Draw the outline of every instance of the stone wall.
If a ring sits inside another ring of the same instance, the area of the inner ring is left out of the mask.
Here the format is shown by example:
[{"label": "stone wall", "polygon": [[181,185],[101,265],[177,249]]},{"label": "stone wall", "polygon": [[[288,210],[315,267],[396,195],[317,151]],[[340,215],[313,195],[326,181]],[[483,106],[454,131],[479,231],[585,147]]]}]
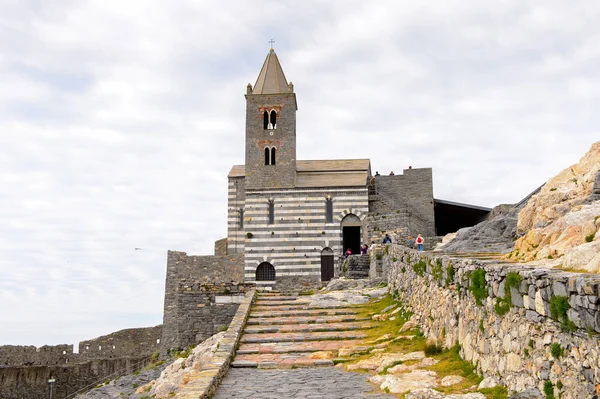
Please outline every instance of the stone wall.
[{"label": "stone wall", "polygon": [[242,283],[243,279],[244,255],[240,254],[225,256],[188,256],[185,252],[169,251],[168,255],[164,311],[163,316],[163,331],[160,348],[161,354],[165,355],[170,349],[184,349],[191,345],[195,345],[217,332],[228,325],[236,311],[239,304],[236,299],[229,299],[234,296],[243,296],[247,290],[248,286]]},{"label": "stone wall", "polygon": [[346,277],[354,279],[369,278],[370,263],[370,259],[369,255],[364,255],[350,255],[344,262],[346,270]]},{"label": "stone wall", "polygon": [[226,237],[219,240],[215,241],[214,248],[214,255],[217,256],[225,256],[228,254],[227,241],[227,237]]},{"label": "stone wall", "polygon": [[386,176],[375,176],[375,190],[370,196],[370,213],[392,214],[398,211],[407,213],[408,223],[394,227],[398,229],[404,227],[408,230],[404,233],[415,236],[420,233],[424,236],[435,236],[435,225],[432,168],[420,168],[416,169],[404,169],[402,175]]},{"label": "stone wall", "polygon": [[408,212],[400,210],[386,213],[370,213],[366,216],[364,224],[367,236],[366,242],[370,244],[372,242],[381,243],[386,234],[390,234],[394,233],[402,237],[407,237],[409,234],[409,221]]},{"label": "stone wall", "polygon": [[20,366],[0,367],[0,398],[7,399],[37,399],[49,397],[49,387],[48,380],[53,377],[56,381],[53,386],[53,399],[63,399],[81,390],[87,390],[106,380],[111,379],[118,375],[131,374],[147,365],[151,360],[151,355],[131,358],[105,359],[95,359],[75,364],[35,366]]},{"label": "stone wall", "polygon": [[26,365],[30,366],[35,365],[58,365],[65,364],[77,358],[77,354],[73,354],[73,345],[65,345],[48,346],[44,346],[37,348],[34,346],[16,346],[10,345],[0,346],[0,367],[19,365],[17,366]]},{"label": "stone wall", "polygon": [[133,357],[143,355],[150,355],[159,349],[160,340],[162,336],[162,325],[145,328],[126,329],[104,336],[79,342],[79,355],[84,358],[104,358]]},{"label": "stone wall", "polygon": [[[529,268],[522,265],[454,258],[421,253],[392,244],[388,254],[383,256],[384,267],[387,271],[389,287],[412,311],[425,335],[439,340],[447,348],[458,342],[461,346],[461,356],[474,363],[481,374],[495,377],[511,391],[520,391],[529,387],[536,387],[542,391],[545,384],[552,384],[557,398],[560,392],[563,399],[591,398],[600,388],[600,354],[598,334],[600,330],[599,296],[600,276],[571,273],[554,270]],[[484,272],[484,285],[473,282]],[[473,292],[478,292],[482,305],[477,305]]]},{"label": "stone wall", "polygon": [[[283,277],[278,277],[274,288],[282,292],[286,292],[304,290],[317,289],[321,287],[321,281],[319,276],[281,276]],[[257,289],[259,286],[257,283]]]}]

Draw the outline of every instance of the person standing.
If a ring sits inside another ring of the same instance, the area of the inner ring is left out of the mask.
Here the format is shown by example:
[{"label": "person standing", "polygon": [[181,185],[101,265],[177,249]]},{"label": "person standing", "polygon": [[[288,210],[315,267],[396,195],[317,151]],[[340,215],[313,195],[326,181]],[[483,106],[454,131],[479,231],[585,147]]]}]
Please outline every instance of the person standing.
[{"label": "person standing", "polygon": [[412,249],[414,248],[415,244],[415,239],[413,239],[413,237],[409,235],[407,238],[407,246]]},{"label": "person standing", "polygon": [[383,244],[391,244],[392,242],[391,237],[390,239],[389,234],[386,234],[383,240],[382,241]]},{"label": "person standing", "polygon": [[422,234],[418,234],[418,235],[415,241],[417,245],[418,249],[418,251],[423,251],[424,242],[424,238],[420,235]]},{"label": "person standing", "polygon": [[361,247],[361,255],[363,255],[367,254],[368,248],[369,248],[367,244],[362,244]]}]

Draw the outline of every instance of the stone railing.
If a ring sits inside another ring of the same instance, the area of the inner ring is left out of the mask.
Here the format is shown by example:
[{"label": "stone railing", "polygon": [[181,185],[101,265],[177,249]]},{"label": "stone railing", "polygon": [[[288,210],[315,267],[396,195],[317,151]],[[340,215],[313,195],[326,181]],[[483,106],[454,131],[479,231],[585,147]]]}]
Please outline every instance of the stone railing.
[{"label": "stone railing", "polygon": [[247,320],[255,294],[254,290],[246,293],[246,294],[222,339],[219,343],[217,351],[212,354],[210,359],[204,363],[206,366],[196,372],[189,381],[174,397],[176,399],[187,399],[194,398],[207,399],[213,396],[226,373],[233,358]]},{"label": "stone railing", "polygon": [[409,307],[425,335],[435,339],[447,348],[460,343],[462,358],[472,362],[480,373],[487,377],[493,377],[513,392],[535,387],[542,391],[552,390],[564,399],[592,398],[600,389],[600,348],[597,334],[600,330],[599,296],[600,276],[527,267],[523,265],[459,258],[419,252],[396,245],[391,245],[387,254],[383,255],[383,269],[388,278],[390,291]]}]

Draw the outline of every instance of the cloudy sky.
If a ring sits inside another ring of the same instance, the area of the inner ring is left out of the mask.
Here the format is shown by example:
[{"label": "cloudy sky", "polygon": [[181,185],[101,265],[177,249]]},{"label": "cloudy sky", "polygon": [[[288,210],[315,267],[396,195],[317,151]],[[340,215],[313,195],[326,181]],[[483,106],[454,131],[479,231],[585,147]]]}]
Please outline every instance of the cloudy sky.
[{"label": "cloudy sky", "polygon": [[255,81],[272,39],[288,80],[294,82],[298,103],[298,159],[370,158],[374,169],[383,173],[408,167],[433,167],[435,198],[490,206],[517,201],[563,168],[577,161],[600,136],[600,33],[598,1],[403,1],[231,1],[1,0],[0,5],[0,344],[44,344],[73,343],[128,327],[161,324],[167,249],[183,250],[191,254],[210,254],[215,240],[226,235],[226,175],[231,165],[243,163],[246,84]]}]

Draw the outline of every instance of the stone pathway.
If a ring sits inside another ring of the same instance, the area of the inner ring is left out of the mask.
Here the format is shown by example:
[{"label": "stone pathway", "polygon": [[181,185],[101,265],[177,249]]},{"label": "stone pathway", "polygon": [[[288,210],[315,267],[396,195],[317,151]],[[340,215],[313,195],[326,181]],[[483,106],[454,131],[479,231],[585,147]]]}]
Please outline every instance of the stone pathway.
[{"label": "stone pathway", "polygon": [[[236,358],[232,364],[232,368],[258,368],[267,369],[280,368],[285,369],[305,367],[333,366],[332,356],[342,347],[361,345],[366,337],[365,330],[371,327],[366,318],[359,317],[354,308],[343,307],[331,308],[309,308],[310,301],[303,297],[285,296],[275,293],[260,293],[251,311],[244,334],[241,338]],[[334,354],[318,354],[317,353],[330,350]]]},{"label": "stone pathway", "polygon": [[252,309],[232,367],[218,389],[214,399],[237,398],[318,398],[341,399],[368,398],[379,399],[393,397],[378,391],[376,387],[368,382],[368,375],[348,372],[333,367],[333,358],[340,348],[364,345],[365,331],[371,327],[370,318],[360,317],[352,307],[308,308],[310,301],[303,297],[285,296],[275,293],[261,293]]},{"label": "stone pathway", "polygon": [[325,368],[309,368],[289,370],[232,369],[229,370],[228,374],[222,382],[213,399],[244,398],[263,399],[389,399],[395,396],[378,392],[376,388],[367,381],[367,375],[358,373],[346,372],[333,367]]}]

